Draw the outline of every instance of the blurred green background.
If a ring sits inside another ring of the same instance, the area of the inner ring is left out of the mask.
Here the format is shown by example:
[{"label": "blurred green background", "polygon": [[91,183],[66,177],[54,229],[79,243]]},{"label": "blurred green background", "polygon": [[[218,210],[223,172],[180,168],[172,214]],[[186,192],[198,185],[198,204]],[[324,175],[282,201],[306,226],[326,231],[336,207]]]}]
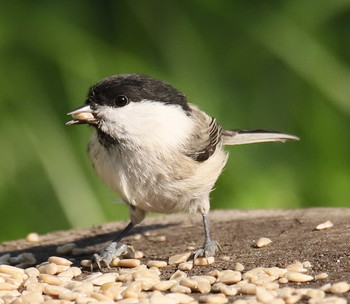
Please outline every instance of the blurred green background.
[{"label": "blurred green background", "polygon": [[292,208],[316,206],[349,206],[350,188],[350,51],[350,0],[220,1],[207,0],[161,1],[127,0],[115,1],[17,1],[1,2],[0,19],[0,130],[1,138],[0,161],[0,241],[21,238],[33,231],[41,233],[73,227],[87,227],[105,222],[128,218],[127,207],[115,203],[119,197],[106,187],[94,173],[86,154],[86,145],[91,131],[87,126],[65,127],[68,111],[83,104],[88,87],[102,78],[114,74],[135,72],[148,74],[172,84],[187,94],[188,99],[216,118],[226,128],[263,128],[282,131],[300,136],[301,142],[277,143],[230,147],[230,160],[212,195],[212,208]]}]

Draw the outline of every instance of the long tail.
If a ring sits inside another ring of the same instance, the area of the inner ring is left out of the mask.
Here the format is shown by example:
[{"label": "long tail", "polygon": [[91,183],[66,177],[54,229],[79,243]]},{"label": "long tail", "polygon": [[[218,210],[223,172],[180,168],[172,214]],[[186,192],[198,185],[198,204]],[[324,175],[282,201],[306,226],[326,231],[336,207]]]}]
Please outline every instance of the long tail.
[{"label": "long tail", "polygon": [[264,130],[224,130],[222,133],[222,137],[224,145],[237,145],[254,143],[267,142],[284,142],[288,140],[299,140],[299,138],[295,136],[276,132]]}]

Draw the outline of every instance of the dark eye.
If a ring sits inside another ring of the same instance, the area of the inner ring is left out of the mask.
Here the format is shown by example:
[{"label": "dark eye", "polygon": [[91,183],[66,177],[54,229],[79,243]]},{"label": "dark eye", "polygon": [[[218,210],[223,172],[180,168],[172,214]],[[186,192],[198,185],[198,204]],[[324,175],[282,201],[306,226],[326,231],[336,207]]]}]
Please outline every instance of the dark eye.
[{"label": "dark eye", "polygon": [[123,95],[119,95],[121,96],[117,96],[114,101],[114,102],[117,107],[122,107],[128,104],[129,102],[128,98],[125,96]]}]

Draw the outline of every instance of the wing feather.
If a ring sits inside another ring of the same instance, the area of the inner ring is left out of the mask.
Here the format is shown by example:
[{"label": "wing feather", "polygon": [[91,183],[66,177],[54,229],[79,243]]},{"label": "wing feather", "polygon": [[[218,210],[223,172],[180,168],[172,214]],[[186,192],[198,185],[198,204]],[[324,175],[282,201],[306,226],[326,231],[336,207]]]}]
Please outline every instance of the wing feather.
[{"label": "wing feather", "polygon": [[196,161],[201,162],[206,161],[215,151],[220,141],[222,132],[222,128],[217,123],[215,119],[209,116],[191,104],[191,114],[195,121],[195,128],[192,133],[189,143],[186,147],[186,155]]}]

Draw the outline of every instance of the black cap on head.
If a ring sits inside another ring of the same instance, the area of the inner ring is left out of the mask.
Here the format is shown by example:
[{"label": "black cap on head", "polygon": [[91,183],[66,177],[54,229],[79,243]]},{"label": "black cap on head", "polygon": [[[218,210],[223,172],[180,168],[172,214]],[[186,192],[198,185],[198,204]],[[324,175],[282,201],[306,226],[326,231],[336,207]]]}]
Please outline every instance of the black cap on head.
[{"label": "black cap on head", "polygon": [[126,96],[130,102],[138,102],[142,100],[150,100],[160,102],[167,104],[176,104],[181,106],[186,111],[191,111],[187,103],[186,98],[182,93],[170,85],[142,74],[119,74],[121,75],[116,75],[103,79],[89,89],[88,95],[86,103],[91,105],[96,104],[107,105],[114,106],[115,99],[119,96]]}]

